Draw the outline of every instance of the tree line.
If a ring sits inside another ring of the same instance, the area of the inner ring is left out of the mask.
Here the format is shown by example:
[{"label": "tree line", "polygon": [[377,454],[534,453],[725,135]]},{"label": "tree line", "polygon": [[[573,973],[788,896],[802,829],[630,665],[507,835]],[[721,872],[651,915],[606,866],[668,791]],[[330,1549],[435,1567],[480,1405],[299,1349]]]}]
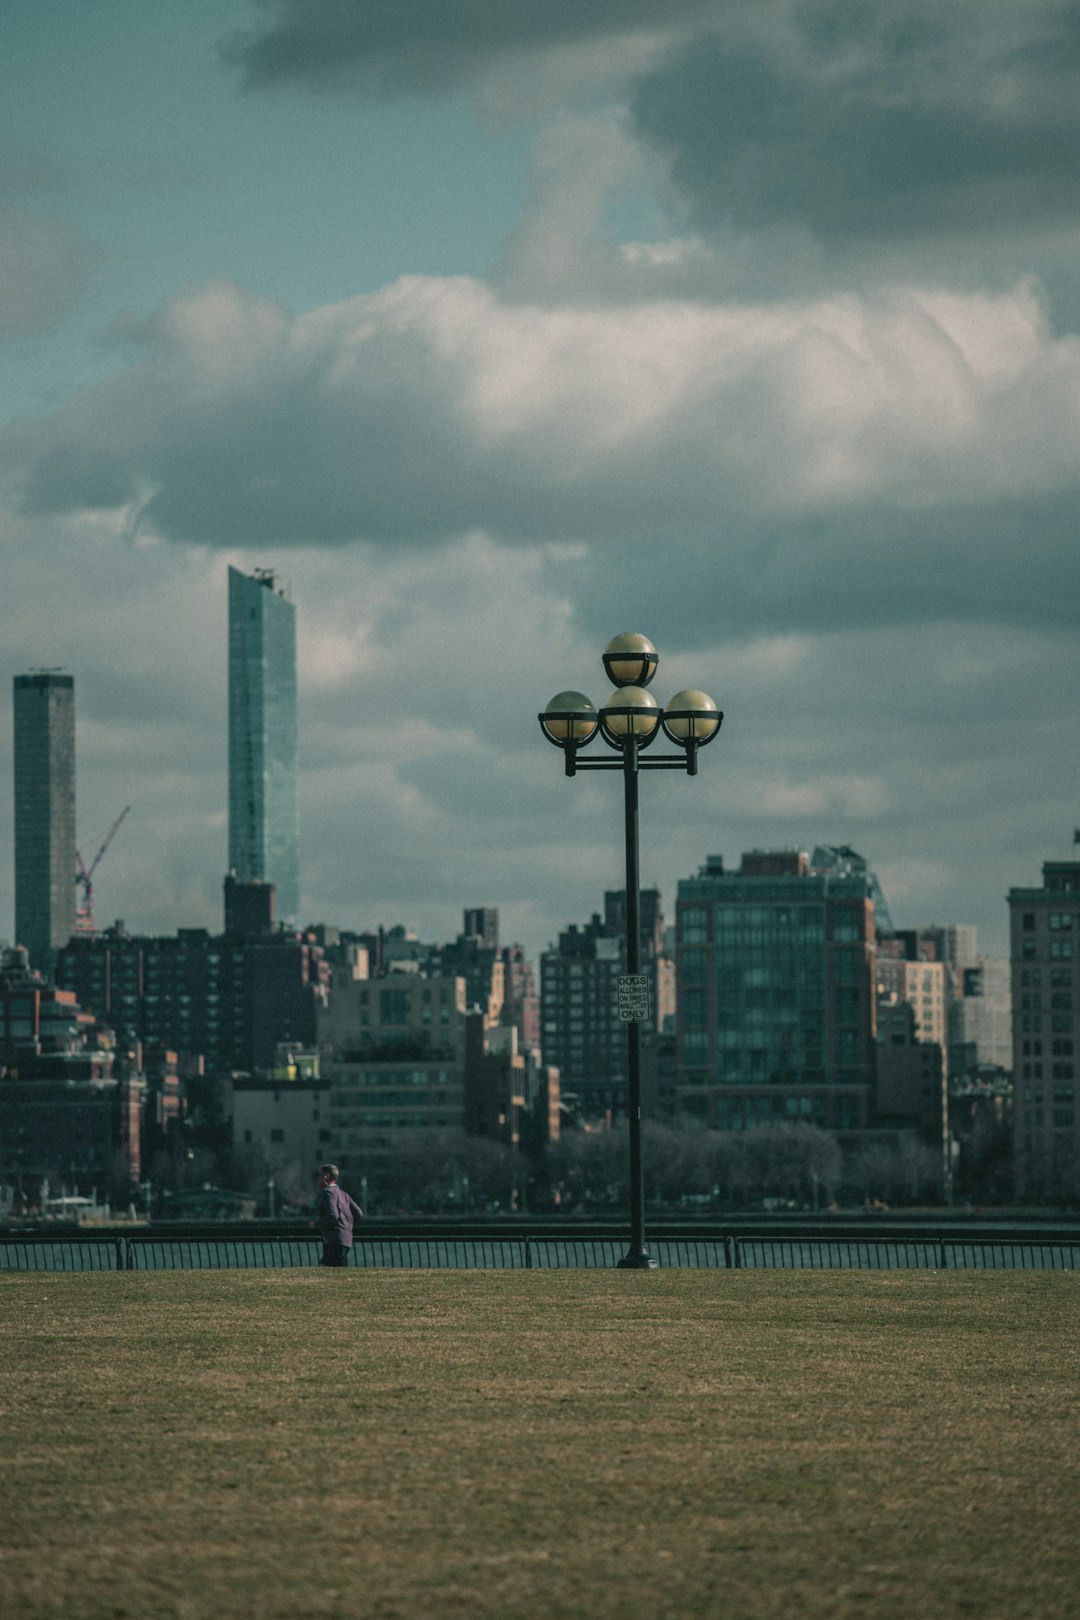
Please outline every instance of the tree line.
[{"label": "tree line", "polygon": [[[647,1121],[644,1126],[645,1203],[654,1210],[691,1211],[760,1208],[826,1209],[835,1204],[928,1204],[942,1201],[941,1153],[910,1137],[874,1141],[843,1152],[834,1135],[805,1121],[726,1132]],[[571,1132],[534,1153],[515,1153],[501,1143],[453,1129],[398,1132],[385,1155],[364,1165],[343,1163],[343,1183],[376,1214],[495,1214],[520,1210],[587,1214],[625,1208],[628,1202],[628,1130],[624,1121],[609,1129]],[[261,1149],[251,1147],[230,1153],[220,1169],[227,1186],[253,1194],[265,1213],[268,1179],[273,1176],[277,1213],[307,1204],[313,1194],[307,1167],[288,1163],[287,1153],[270,1163]],[[178,1169],[181,1184],[198,1184],[213,1171],[206,1155],[171,1165],[160,1156],[154,1167],[159,1186],[168,1185]]]}]

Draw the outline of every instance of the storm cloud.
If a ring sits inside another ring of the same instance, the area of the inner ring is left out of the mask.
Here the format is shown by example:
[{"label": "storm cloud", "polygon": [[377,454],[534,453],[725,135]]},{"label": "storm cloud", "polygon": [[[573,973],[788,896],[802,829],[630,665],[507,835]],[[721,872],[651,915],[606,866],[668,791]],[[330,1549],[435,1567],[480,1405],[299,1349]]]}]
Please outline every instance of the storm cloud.
[{"label": "storm cloud", "polygon": [[237,33],[222,45],[226,59],[240,67],[250,87],[293,83],[316,89],[364,88],[392,92],[439,89],[461,82],[513,55],[594,41],[709,16],[707,0],[547,0],[542,4],[508,0],[387,0],[357,6],[353,0],[272,0],[273,21],[265,28]]},{"label": "storm cloud", "polygon": [[698,228],[756,231],[780,225],[797,227],[834,246],[864,239],[884,241],[945,234],[1014,232],[1053,221],[1075,224],[1080,194],[1080,14],[1057,0],[987,6],[964,0],[945,6],[910,0],[887,4],[850,0],[846,3],[764,7],[755,25],[739,24],[684,43],[633,88],[632,113],[639,135],[668,155],[673,180]]}]

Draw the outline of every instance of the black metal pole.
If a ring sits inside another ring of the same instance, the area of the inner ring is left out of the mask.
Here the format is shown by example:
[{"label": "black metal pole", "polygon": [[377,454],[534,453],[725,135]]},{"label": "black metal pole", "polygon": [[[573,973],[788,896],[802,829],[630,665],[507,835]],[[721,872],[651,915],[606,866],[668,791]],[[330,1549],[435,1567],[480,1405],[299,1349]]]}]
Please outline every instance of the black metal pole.
[{"label": "black metal pole", "polygon": [[[645,1244],[644,1221],[644,1183],[642,1149],[640,1023],[632,1019],[627,1024],[630,1240],[630,1247],[619,1263],[621,1268],[652,1269],[656,1263],[649,1255]],[[638,763],[636,739],[631,735],[623,745],[625,824],[625,855],[626,971],[628,975],[640,975],[639,868],[638,841]]]}]

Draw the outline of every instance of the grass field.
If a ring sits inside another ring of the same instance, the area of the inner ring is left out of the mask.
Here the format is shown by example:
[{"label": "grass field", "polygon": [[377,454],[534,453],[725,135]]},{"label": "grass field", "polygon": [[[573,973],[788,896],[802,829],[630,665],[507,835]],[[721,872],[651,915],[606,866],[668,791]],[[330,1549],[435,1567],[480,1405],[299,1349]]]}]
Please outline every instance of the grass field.
[{"label": "grass field", "polygon": [[1077,1399],[1080,1275],[1043,1273],[664,1272],[310,1272],[0,1275],[0,1613],[8,1620],[182,1617],[484,1617],[707,1617],[711,1620],[800,1620],[804,1617],[1041,1620],[1080,1615],[1080,1425]]}]

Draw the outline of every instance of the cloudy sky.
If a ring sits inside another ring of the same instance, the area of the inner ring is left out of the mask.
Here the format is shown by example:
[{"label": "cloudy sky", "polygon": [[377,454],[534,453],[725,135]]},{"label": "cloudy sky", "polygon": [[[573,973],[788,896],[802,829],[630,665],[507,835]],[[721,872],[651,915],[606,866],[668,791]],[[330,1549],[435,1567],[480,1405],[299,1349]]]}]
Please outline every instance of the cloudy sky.
[{"label": "cloudy sky", "polygon": [[[505,934],[537,951],[621,881],[621,807],[617,778],[565,778],[534,717],[559,688],[607,694],[599,653],[614,633],[643,630],[661,650],[656,695],[703,686],[728,716],[696,779],[652,773],[643,780],[642,876],[668,900],[709,853],[849,841],[877,868],[897,923],[977,922],[985,951],[1005,950],[1006,891],[1070,848],[1077,796],[1080,419],[1080,12],[1066,0],[450,0],[192,0],[171,8],[133,0],[7,0],[0,29],[0,625],[5,675],[62,665],[77,677],[79,846],[88,857],[125,804],[133,809],[97,877],[98,919],[149,931],[218,924],[226,845],[226,566],[271,566],[290,583],[300,629],[304,918],[453,937],[464,905],[498,904]],[[10,696],[0,708],[0,935],[12,934]]]}]

